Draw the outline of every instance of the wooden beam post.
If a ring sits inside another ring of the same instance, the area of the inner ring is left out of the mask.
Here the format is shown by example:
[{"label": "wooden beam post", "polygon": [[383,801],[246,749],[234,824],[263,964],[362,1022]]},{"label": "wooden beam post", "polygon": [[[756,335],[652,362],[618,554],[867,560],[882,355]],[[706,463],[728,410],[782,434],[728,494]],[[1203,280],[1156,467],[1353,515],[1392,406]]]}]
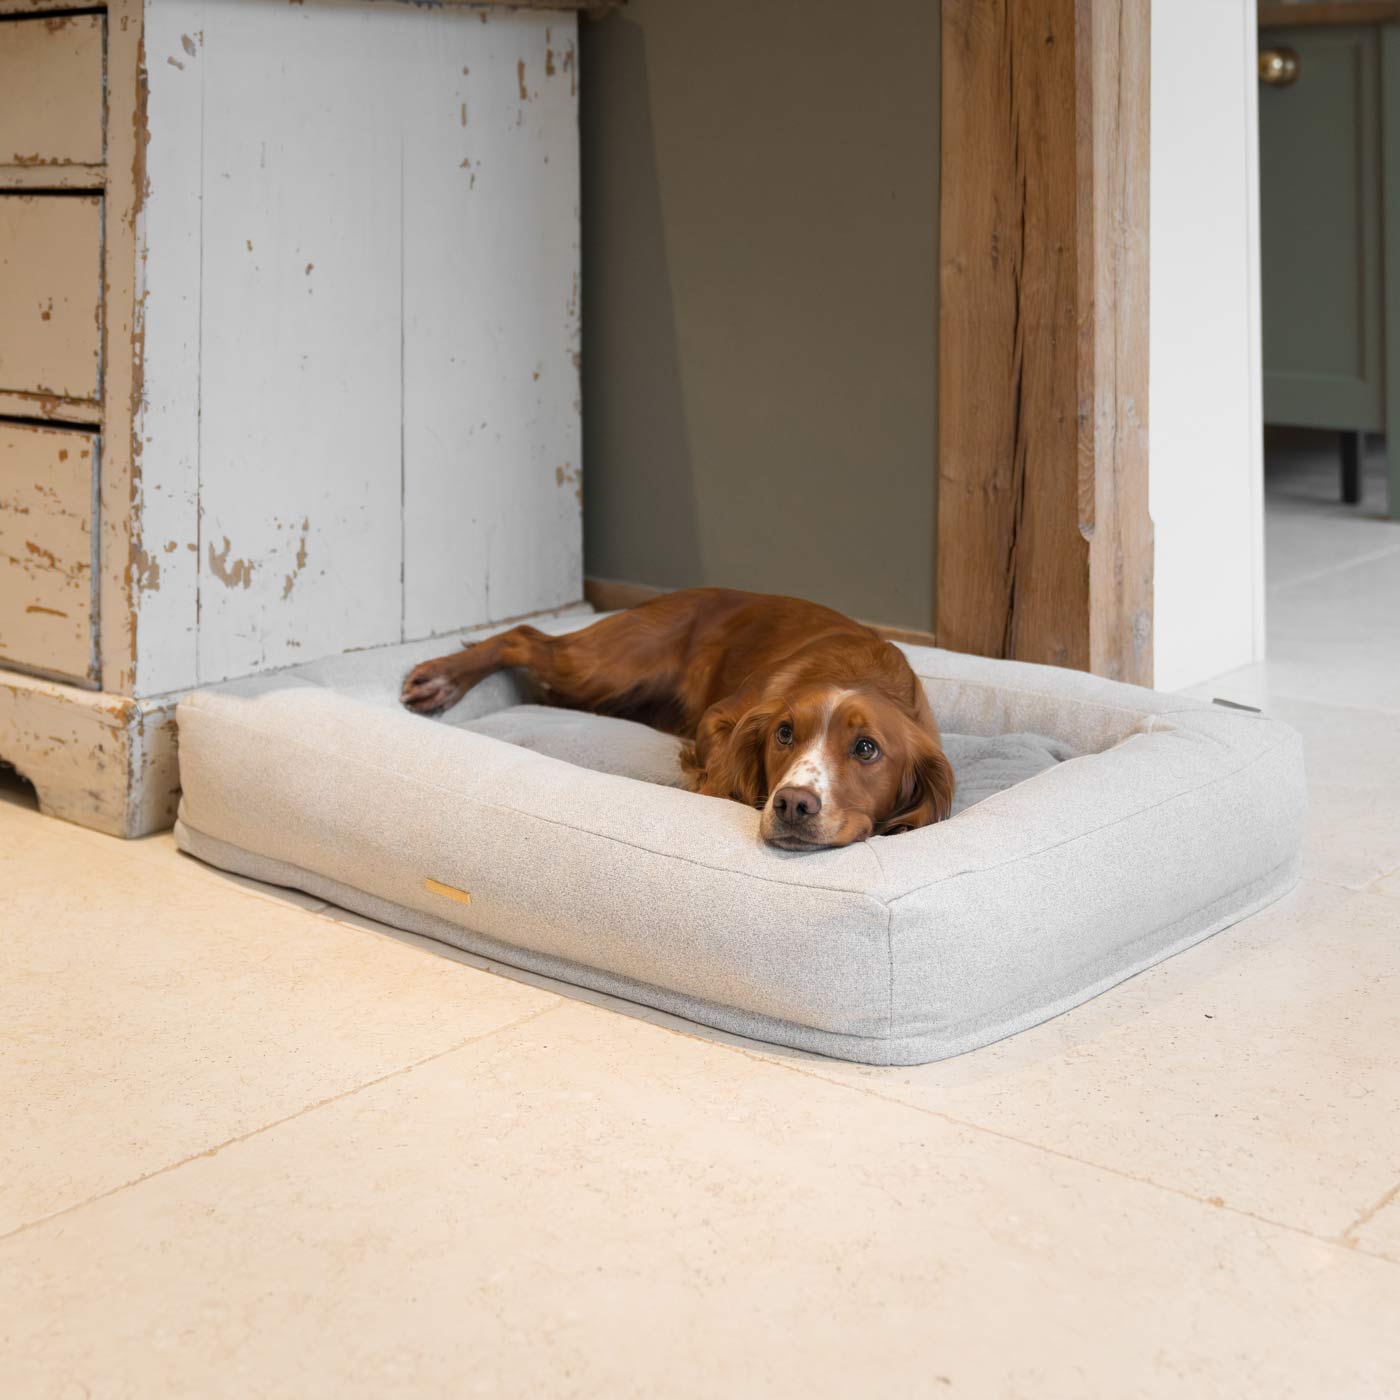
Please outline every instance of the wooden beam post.
[{"label": "wooden beam post", "polygon": [[1147,685],[1152,673],[1152,532],[1147,502],[1149,0],[943,0],[937,630],[940,646],[1072,667]]}]

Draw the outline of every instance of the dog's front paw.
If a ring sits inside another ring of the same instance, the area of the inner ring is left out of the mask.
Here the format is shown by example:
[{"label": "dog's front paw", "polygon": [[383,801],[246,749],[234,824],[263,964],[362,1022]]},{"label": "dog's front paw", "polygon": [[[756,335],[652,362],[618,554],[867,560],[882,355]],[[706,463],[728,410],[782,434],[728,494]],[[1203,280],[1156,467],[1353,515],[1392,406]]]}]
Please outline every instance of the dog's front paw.
[{"label": "dog's front paw", "polygon": [[401,692],[401,703],[415,713],[428,714],[447,709],[457,702],[465,692],[465,687],[453,676],[449,658],[440,658],[419,664],[406,677]]}]

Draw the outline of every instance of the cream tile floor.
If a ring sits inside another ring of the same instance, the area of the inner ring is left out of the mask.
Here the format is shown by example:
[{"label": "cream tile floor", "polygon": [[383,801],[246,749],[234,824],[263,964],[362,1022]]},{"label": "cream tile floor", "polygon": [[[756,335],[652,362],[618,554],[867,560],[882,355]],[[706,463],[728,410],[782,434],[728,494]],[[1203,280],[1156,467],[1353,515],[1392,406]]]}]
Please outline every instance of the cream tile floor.
[{"label": "cream tile floor", "polygon": [[560,1396],[1379,1397],[1400,1395],[1400,527],[1327,503],[1335,469],[1306,443],[1284,459],[1270,491],[1270,662],[1201,686],[1201,693],[1263,703],[1304,732],[1314,801],[1306,881],[1282,903],[1063,1017],[975,1054],[919,1069],[874,1070],[773,1050],[456,955],[307,899],[218,874],[177,855],[168,834],[125,845],[40,817],[16,786],[0,802],[0,1385],[5,1396]]}]

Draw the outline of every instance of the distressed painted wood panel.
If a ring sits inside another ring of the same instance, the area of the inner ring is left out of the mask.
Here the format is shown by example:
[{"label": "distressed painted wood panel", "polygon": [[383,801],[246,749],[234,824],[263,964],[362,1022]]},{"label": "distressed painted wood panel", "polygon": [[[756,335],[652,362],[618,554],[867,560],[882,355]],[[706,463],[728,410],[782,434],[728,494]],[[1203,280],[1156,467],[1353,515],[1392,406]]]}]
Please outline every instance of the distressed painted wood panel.
[{"label": "distressed painted wood panel", "polygon": [[99,395],[102,300],[101,296],[102,198],[96,195],[23,194],[0,194],[0,389],[94,401]]},{"label": "distressed painted wood panel", "polygon": [[149,250],[138,246],[137,232],[150,188],[146,160],[151,138],[146,117],[148,87],[143,28],[143,0],[107,0],[107,178],[103,214],[104,288],[103,319],[103,450],[99,492],[99,544],[102,689],[108,693],[130,695],[139,693],[135,662],[138,596],[133,584],[138,571],[139,520],[143,489],[160,492],[163,482],[144,483],[136,420],[143,386],[143,308],[136,284]]},{"label": "distressed painted wood panel", "polygon": [[203,57],[204,0],[146,0],[144,49],[148,73],[146,169],[150,190],[137,219],[136,296],[142,352],[142,382],[133,435],[141,469],[136,484],[129,584],[136,606],[135,669],[139,694],[161,694],[192,685],[199,678],[198,641],[200,562],[199,475],[201,392],[200,372]]},{"label": "distressed painted wood panel", "polygon": [[202,0],[146,0],[148,195],[138,217],[138,302],[144,371],[137,424],[139,515],[133,547],[139,692],[158,693],[315,657],[556,607],[581,596],[576,28],[572,16],[358,3],[208,5]]},{"label": "distressed painted wood panel", "polygon": [[145,701],[95,692],[0,669],[0,758],[34,784],[42,812],[120,837],[137,837],[173,824],[179,796],[177,738],[173,703]]},{"label": "distressed painted wood panel", "polygon": [[561,605],[581,596],[581,460],[579,398],[579,285],[576,25],[573,16],[493,15],[485,26],[447,12],[411,28],[406,63],[420,76],[406,117],[404,183],[404,635],[418,637]]},{"label": "distressed painted wood panel", "polygon": [[103,124],[104,16],[91,14],[0,19],[0,165],[38,166],[99,165],[104,159]]},{"label": "distressed painted wood panel", "polygon": [[86,682],[95,678],[94,575],[93,511],[98,440],[93,433],[0,422],[0,664],[8,662]]},{"label": "distressed painted wood panel", "polygon": [[198,679],[212,681],[398,638],[401,612],[402,148],[400,108],[415,78],[404,70],[396,32],[419,17],[396,6],[324,3],[307,5],[211,4],[203,11],[204,88]]}]

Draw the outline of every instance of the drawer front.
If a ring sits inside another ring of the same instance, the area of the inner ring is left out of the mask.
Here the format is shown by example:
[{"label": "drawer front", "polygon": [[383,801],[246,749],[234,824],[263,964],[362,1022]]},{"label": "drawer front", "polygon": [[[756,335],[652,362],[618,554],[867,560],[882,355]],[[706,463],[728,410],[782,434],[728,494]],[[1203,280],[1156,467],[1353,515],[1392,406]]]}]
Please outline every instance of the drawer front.
[{"label": "drawer front", "polygon": [[0,20],[0,166],[99,165],[104,161],[104,71],[105,17],[101,15],[12,17]]},{"label": "drawer front", "polygon": [[97,195],[30,194],[0,194],[0,390],[43,393],[76,400],[97,401],[100,395],[102,198]]},{"label": "drawer front", "polygon": [[94,433],[0,422],[0,666],[8,662],[79,681],[95,682],[98,677],[94,620],[95,556],[94,509],[99,443]]}]

